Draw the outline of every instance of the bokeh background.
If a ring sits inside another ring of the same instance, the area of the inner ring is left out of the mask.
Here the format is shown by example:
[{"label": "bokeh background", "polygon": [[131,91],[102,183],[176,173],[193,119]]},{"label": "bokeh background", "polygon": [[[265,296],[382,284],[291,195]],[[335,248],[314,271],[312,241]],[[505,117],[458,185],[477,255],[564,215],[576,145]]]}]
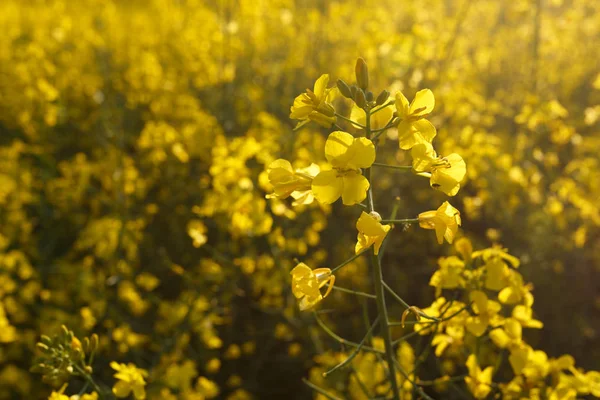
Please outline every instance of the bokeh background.
[{"label": "bokeh background", "polygon": [[[523,261],[520,271],[534,287],[536,317],[546,324],[542,331],[528,332],[531,343],[554,357],[569,352],[583,369],[599,368],[600,359],[600,2],[589,0],[431,0],[427,1],[223,0],[78,0],[4,0],[0,5],[0,351],[0,399],[45,398],[52,389],[29,371],[39,335],[56,333],[62,323],[80,335],[99,334],[101,346],[94,368],[101,381],[111,382],[110,361],[131,362],[150,371],[148,398],[181,398],[198,388],[197,377],[207,377],[219,387],[219,399],[310,399],[311,391],[302,382],[325,348],[339,349],[320,332],[311,315],[300,313],[288,286],[295,257],[318,267],[332,267],[350,257],[356,237],[355,212],[338,206],[293,208],[288,202],[266,199],[265,167],[277,157],[321,163],[327,131],[313,124],[295,133],[288,112],[294,98],[324,73],[352,82],[355,58],[363,57],[369,66],[373,88],[403,91],[410,98],[418,89],[431,88],[437,99],[431,120],[438,129],[439,153],[458,152],[468,164],[467,180],[452,203],[463,215],[463,232],[479,249],[498,242]],[[412,304],[427,306],[435,296],[429,281],[438,257],[451,252],[450,246],[438,246],[430,232],[412,228],[389,244],[384,262],[387,281]],[[391,171],[377,181],[378,208],[388,214],[399,197],[398,216],[410,218],[441,203],[446,197],[432,192],[425,180]],[[337,331],[356,338],[362,325],[361,302],[336,292],[320,307],[329,309]],[[338,274],[340,285],[357,289],[370,287],[365,263],[359,259]],[[384,157],[408,164],[407,156],[391,141]]]}]

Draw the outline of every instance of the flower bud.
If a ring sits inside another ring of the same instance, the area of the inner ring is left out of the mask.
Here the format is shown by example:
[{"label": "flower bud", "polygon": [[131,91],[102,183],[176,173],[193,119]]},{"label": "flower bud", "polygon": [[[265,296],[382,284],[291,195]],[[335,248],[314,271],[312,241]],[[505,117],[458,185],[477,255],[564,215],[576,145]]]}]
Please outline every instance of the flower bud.
[{"label": "flower bud", "polygon": [[354,100],[356,104],[359,108],[364,108],[366,105],[366,97],[364,91],[361,89],[357,89],[356,94],[354,98]]},{"label": "flower bud", "polygon": [[368,87],[369,81],[368,74],[368,70],[366,62],[362,58],[358,58],[356,63],[355,70],[356,80],[357,84],[361,89],[366,90]]},{"label": "flower bud", "polygon": [[352,92],[350,88],[347,84],[346,82],[341,79],[337,79],[337,87],[340,92],[344,97],[352,99],[351,98],[353,97]]},{"label": "flower bud", "polygon": [[367,91],[369,92],[366,92],[366,99],[368,102],[372,102],[374,98],[374,96],[372,92],[371,91]]},{"label": "flower bud", "polygon": [[390,92],[386,90],[383,90],[378,96],[376,99],[376,105],[381,105],[385,103],[389,97],[390,96]]}]

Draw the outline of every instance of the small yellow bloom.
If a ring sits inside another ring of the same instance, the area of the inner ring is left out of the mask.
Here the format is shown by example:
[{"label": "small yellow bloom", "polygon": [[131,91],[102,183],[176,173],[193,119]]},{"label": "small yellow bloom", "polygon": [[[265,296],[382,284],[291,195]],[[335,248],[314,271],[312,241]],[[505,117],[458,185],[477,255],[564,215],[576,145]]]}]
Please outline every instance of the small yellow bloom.
[{"label": "small yellow bloom", "polygon": [[[292,291],[295,297],[300,300],[299,306],[300,310],[306,310],[311,308],[328,295],[332,290],[335,280],[335,276],[331,274],[330,268],[320,268],[313,270],[303,263],[299,263],[291,272],[292,278]],[[330,284],[324,296],[321,294],[320,289],[326,284]]]},{"label": "small yellow bloom", "polygon": [[48,398],[48,400],[69,400],[69,396],[65,395],[64,392],[66,390],[67,384],[64,384],[60,389],[58,392],[54,391],[52,391],[52,392]]},{"label": "small yellow bloom", "polygon": [[461,224],[460,212],[446,201],[438,209],[421,213],[418,217],[420,227],[427,229],[433,229],[435,230],[438,243],[442,245],[444,237],[451,244]]},{"label": "small yellow bloom", "polygon": [[432,111],[435,104],[435,100],[432,92],[427,88],[416,93],[414,100],[410,104],[404,95],[399,90],[396,94],[396,107],[398,115],[401,120],[398,125],[398,133],[399,145],[401,149],[407,150],[420,143],[431,143],[436,134],[436,129],[426,118]]},{"label": "small yellow bloom", "polygon": [[119,380],[117,382],[113,387],[112,391],[115,396],[119,398],[123,398],[128,397],[132,391],[136,400],[141,400],[146,398],[145,387],[146,383],[144,379],[148,376],[147,371],[138,368],[132,363],[127,364],[119,363],[112,361],[110,365],[117,373],[113,376]]},{"label": "small yellow bloom", "polygon": [[493,367],[491,366],[482,370],[479,366],[475,355],[472,354],[468,357],[466,365],[469,372],[469,376],[465,377],[465,381],[470,391],[476,399],[483,399],[487,397],[491,390]]},{"label": "small yellow bloom", "polygon": [[326,88],[329,81],[329,74],[324,74],[315,82],[313,90],[307,89],[306,92],[296,97],[291,108],[290,118],[300,120],[297,126],[297,128],[307,123],[311,120],[327,128],[331,127],[336,122],[335,110],[330,102],[333,96],[332,88]]},{"label": "small yellow bloom", "polygon": [[312,191],[316,199],[323,204],[331,204],[341,197],[344,205],[353,205],[365,200],[367,191],[370,185],[368,181],[361,173],[361,168],[369,168],[375,160],[375,148],[372,142],[364,137],[354,138],[351,134],[341,131],[335,131],[330,134],[325,145],[325,155],[332,167],[332,170],[321,171],[314,179],[312,183]]},{"label": "small yellow bloom", "polygon": [[501,304],[493,300],[489,300],[487,296],[483,291],[475,290],[470,293],[470,299],[473,304],[472,307],[476,314],[476,315],[468,317],[466,323],[466,327],[469,332],[478,337],[484,334],[492,319],[501,309]]},{"label": "small yellow bloom", "polygon": [[372,245],[374,245],[374,252],[376,256],[387,234],[391,230],[391,225],[382,225],[377,218],[363,211],[356,224],[357,231],[359,231],[355,248],[355,253],[357,254],[368,248]]},{"label": "small yellow bloom", "polygon": [[290,196],[297,200],[294,204],[310,204],[314,199],[311,188],[312,182],[314,178],[320,171],[319,167],[315,164],[312,164],[308,167],[294,170],[290,162],[283,159],[279,159],[272,162],[267,169],[268,179],[274,188],[274,192],[265,197],[272,198],[284,199]]},{"label": "small yellow bloom", "polygon": [[439,157],[430,143],[419,143],[412,148],[411,153],[413,160],[413,170],[422,176],[429,177],[431,187],[441,191],[449,196],[453,196],[457,194],[460,188],[460,183],[463,179],[466,173],[466,164],[460,155],[453,153],[445,157]]}]

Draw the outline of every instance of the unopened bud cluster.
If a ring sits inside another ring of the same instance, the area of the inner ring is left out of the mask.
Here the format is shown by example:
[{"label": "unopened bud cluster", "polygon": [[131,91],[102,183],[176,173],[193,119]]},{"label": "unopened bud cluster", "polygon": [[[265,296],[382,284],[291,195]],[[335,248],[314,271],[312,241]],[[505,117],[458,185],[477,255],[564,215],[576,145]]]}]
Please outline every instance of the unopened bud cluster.
[{"label": "unopened bud cluster", "polygon": [[95,352],[98,347],[98,337],[95,333],[91,337],[87,337],[80,341],[74,334],[74,333],[63,325],[60,333],[52,337],[42,335],[40,341],[35,345],[41,354],[36,358],[31,369],[32,372],[42,374],[43,381],[54,386],[59,386],[63,383],[68,381],[71,376],[89,374],[92,372],[91,361]]}]

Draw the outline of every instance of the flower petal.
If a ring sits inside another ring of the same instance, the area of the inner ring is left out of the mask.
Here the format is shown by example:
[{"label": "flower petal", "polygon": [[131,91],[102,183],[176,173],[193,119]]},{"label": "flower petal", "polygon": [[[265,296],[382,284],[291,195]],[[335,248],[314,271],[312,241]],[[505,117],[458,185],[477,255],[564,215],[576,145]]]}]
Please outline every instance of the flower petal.
[{"label": "flower petal", "polygon": [[333,170],[328,171],[321,171],[314,179],[311,186],[314,197],[322,204],[330,204],[336,201],[342,195],[344,182],[342,178],[337,176],[337,172]]},{"label": "flower petal", "polygon": [[[430,89],[424,89],[417,92],[414,99],[410,105],[409,113],[412,115],[421,116],[428,114],[432,112],[435,105],[435,99],[433,94]],[[416,111],[421,110],[422,111]]]},{"label": "flower petal", "polygon": [[325,155],[327,159],[332,165],[334,167],[341,167],[345,168],[353,155],[352,152],[353,151],[352,146],[354,143],[354,137],[349,133],[341,131],[334,131],[329,136],[325,144]]},{"label": "flower petal", "polygon": [[344,205],[352,205],[357,204],[361,202],[366,198],[367,192],[370,186],[369,182],[362,174],[356,173],[352,173],[344,176],[343,179],[343,185],[342,200]]}]

